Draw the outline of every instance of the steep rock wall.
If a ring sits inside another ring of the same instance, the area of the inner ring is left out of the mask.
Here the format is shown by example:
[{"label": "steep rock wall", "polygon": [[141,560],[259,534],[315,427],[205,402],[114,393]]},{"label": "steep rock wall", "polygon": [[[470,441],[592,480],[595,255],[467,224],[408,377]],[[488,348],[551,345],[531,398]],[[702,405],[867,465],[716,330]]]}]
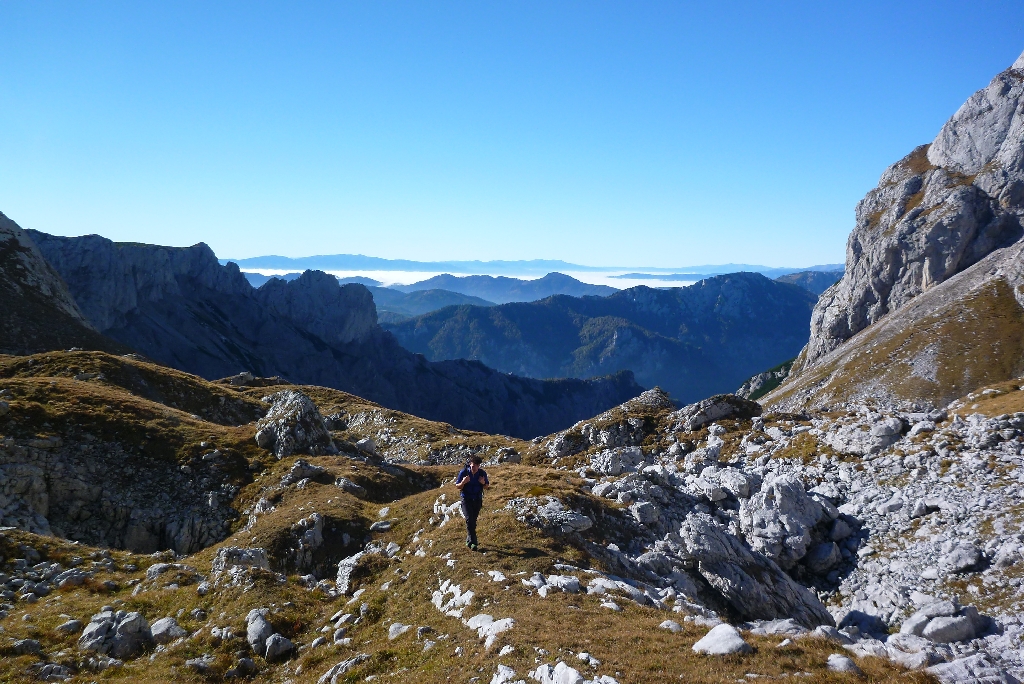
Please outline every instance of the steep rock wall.
[{"label": "steep rock wall", "polygon": [[943,127],[932,144],[920,147],[885,171],[880,182],[857,206],[855,227],[848,240],[845,276],[823,294],[812,314],[810,340],[794,366],[794,375],[813,365],[862,330],[909,304],[914,298],[979,262],[989,254],[1021,239],[1024,213],[1024,54],[1010,68],[996,76],[988,86],[974,94]]}]

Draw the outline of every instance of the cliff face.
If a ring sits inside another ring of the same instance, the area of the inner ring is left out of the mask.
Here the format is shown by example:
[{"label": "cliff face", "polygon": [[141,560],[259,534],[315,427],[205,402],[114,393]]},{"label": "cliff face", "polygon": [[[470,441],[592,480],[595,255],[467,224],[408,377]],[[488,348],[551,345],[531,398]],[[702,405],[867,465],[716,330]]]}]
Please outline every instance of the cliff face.
[{"label": "cliff face", "polygon": [[812,317],[810,341],[795,363],[791,377],[765,400],[777,406],[794,408],[873,398],[902,405],[939,406],[981,385],[1016,377],[1024,371],[1024,239],[1024,55],[969,99],[944,126],[932,144],[918,148],[884,172],[880,184],[857,205],[857,224],[848,241],[846,272],[842,280],[822,295]]},{"label": "cliff face", "polygon": [[234,264],[221,268],[209,247],[202,243],[186,248],[179,248],[131,243],[117,243],[97,235],[67,238],[29,230],[30,237],[37,244],[47,260],[61,273],[86,317],[100,330],[123,327],[129,319],[148,307],[162,301],[182,297],[199,289],[214,290],[228,296],[244,296],[253,290]]},{"label": "cliff face", "polygon": [[680,401],[688,402],[733,389],[754,373],[792,358],[805,343],[807,326],[815,295],[797,286],[775,282],[759,274],[741,273],[709,278],[686,288],[662,289],[634,287],[603,298],[556,296],[538,302],[505,304],[493,307],[451,307],[385,327],[395,333],[402,345],[434,360],[472,358],[507,372],[536,377],[590,377],[627,369],[635,373],[641,385],[662,387]]},{"label": "cliff face", "polygon": [[868,326],[907,305],[914,298],[973,265],[995,250],[1015,243],[1022,235],[1021,218],[1024,214],[1024,54],[1009,69],[996,76],[988,86],[974,94],[943,127],[932,144],[921,146],[885,171],[879,184],[856,207],[856,225],[848,240],[845,277],[822,295],[812,317],[810,341],[795,366],[796,373],[811,365]]},{"label": "cliff face", "polygon": [[213,380],[246,370],[262,376],[281,376],[291,381],[340,389],[396,409],[470,429],[530,437],[558,430],[639,394],[642,390],[629,373],[593,381],[543,381],[512,377],[471,361],[433,363],[402,348],[378,323],[371,293],[362,285],[338,285],[336,279],[322,272],[308,271],[293,281],[272,280],[255,291],[233,263],[222,267],[206,244],[185,248],[116,243],[98,236],[67,238],[31,232],[42,253],[67,282],[71,292],[89,320],[103,333],[163,364]]},{"label": "cliff face", "polygon": [[327,342],[344,344],[364,338],[375,330],[377,323],[377,316],[373,298],[365,286],[355,284],[339,285],[335,277],[320,271],[306,271],[299,278],[287,282],[280,279],[272,279],[256,291],[256,299],[268,310],[315,334]]},{"label": "cliff face", "polygon": [[37,247],[29,237],[16,223],[0,212],[0,315],[0,353],[22,354],[77,347],[115,352],[126,351],[114,342],[97,333],[89,324],[59,275],[45,260]]}]

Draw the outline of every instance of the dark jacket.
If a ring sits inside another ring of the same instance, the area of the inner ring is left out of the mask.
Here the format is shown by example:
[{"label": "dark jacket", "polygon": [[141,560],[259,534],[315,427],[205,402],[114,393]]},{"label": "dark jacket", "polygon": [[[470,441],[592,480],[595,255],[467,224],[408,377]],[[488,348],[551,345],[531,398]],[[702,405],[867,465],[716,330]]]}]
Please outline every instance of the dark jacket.
[{"label": "dark jacket", "polygon": [[460,471],[456,477],[455,483],[461,482],[464,477],[469,476],[469,480],[465,485],[461,491],[461,497],[468,499],[482,499],[485,484],[489,482],[486,472],[481,467],[474,478],[471,469],[467,466]]}]

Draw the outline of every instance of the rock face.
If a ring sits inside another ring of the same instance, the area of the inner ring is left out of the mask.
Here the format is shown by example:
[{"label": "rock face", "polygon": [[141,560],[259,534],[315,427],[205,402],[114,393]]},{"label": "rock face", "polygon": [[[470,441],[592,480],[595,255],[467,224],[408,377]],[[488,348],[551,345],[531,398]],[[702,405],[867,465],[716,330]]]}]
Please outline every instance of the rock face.
[{"label": "rock face", "polygon": [[372,296],[366,287],[355,284],[339,285],[335,277],[321,271],[306,271],[298,278],[289,282],[279,279],[272,279],[256,291],[257,298],[267,309],[309,331],[329,343],[344,344],[361,339],[373,330],[377,322]]},{"label": "rock face", "polygon": [[[810,340],[794,365],[790,380],[771,397],[786,397],[779,406],[820,405],[874,392],[889,400],[942,404],[974,387],[1014,376],[1024,370],[1024,351],[1015,342],[1024,326],[1024,298],[1020,294],[1024,206],[1024,60],[1020,60],[971,97],[943,127],[932,144],[921,146],[885,171],[879,185],[858,204],[856,225],[848,240],[845,277],[822,295],[812,315]],[[962,348],[963,329],[975,329],[972,348]],[[962,357],[951,364],[939,361],[951,357]]]},{"label": "rock face", "polygon": [[641,385],[662,387],[684,403],[737,388],[749,376],[794,357],[806,341],[807,325],[816,296],[798,286],[776,282],[756,273],[735,273],[706,279],[688,287],[663,290],[639,286],[601,297],[556,296],[530,303],[513,303],[492,307],[451,307],[387,326],[404,346],[433,360],[472,358],[503,371],[540,378],[561,377],[586,378],[626,369],[633,371]]},{"label": "rock face", "polygon": [[26,231],[64,280],[86,318],[97,330],[161,363],[211,379],[250,372],[263,377],[280,376],[297,383],[334,387],[403,411],[466,428],[523,437],[550,433],[639,394],[642,390],[627,371],[604,379],[545,381],[514,377],[468,361],[430,362],[402,348],[393,337],[377,326],[373,298],[362,284],[339,286],[331,275],[310,271],[291,281],[272,279],[255,291],[234,263],[221,266],[207,245],[180,248],[115,243],[99,236],[67,238]]},{"label": "rock face", "polygon": [[123,353],[129,350],[96,332],[81,311],[58,273],[46,261],[27,233],[0,212],[0,299],[3,303],[3,324],[0,328],[0,353],[25,354],[75,347]]},{"label": "rock face", "polygon": [[[848,240],[846,271],[841,281],[822,294],[812,316],[810,340],[793,367],[796,378],[821,365],[851,364],[830,354],[863,329],[902,313],[901,326],[928,318],[932,324],[964,296],[970,305],[980,297],[990,300],[980,311],[971,305],[969,316],[1021,318],[1021,303],[1014,299],[1020,273],[1011,263],[1019,257],[1024,211],[1024,64],[1020,59],[1009,69],[996,76],[988,86],[974,94],[943,127],[932,144],[921,146],[885,171],[880,182],[857,206],[855,227]],[[926,386],[944,373],[933,358],[943,350],[926,351],[926,345],[914,344],[915,359],[901,359]],[[975,386],[987,381],[977,368],[958,373],[959,379]],[[933,331],[932,338],[953,335],[952,330]],[[928,387],[908,390],[909,395],[927,393]],[[892,334],[872,339],[873,346],[890,338]],[[918,301],[923,295],[935,293],[923,306]],[[1019,366],[1019,350],[1010,350]],[[1007,311],[990,311],[993,306]],[[859,373],[867,378],[879,375]]]},{"label": "rock face", "polygon": [[761,415],[762,409],[760,405],[736,395],[724,394],[713,396],[693,404],[683,407],[669,417],[678,425],[677,429],[692,431],[718,420],[751,418]]},{"label": "rock face", "polygon": [[15,526],[42,534],[54,534],[95,544],[144,552],[172,549],[180,553],[192,553],[223,539],[230,531],[230,521],[237,515],[229,505],[230,496],[216,496],[225,476],[208,462],[202,462],[191,475],[179,470],[176,464],[151,459],[139,472],[126,464],[138,458],[116,441],[93,440],[76,444],[67,444],[61,438],[0,440],[0,524]]},{"label": "rock face", "polygon": [[920,147],[885,171],[878,186],[857,205],[857,224],[848,241],[846,273],[841,281],[824,295],[814,311],[811,338],[801,364],[811,364],[862,329],[906,305],[913,298],[981,260],[994,250],[1011,244],[1021,237],[1021,217],[1024,207],[1024,72],[1019,62],[994,78],[988,87],[975,93],[943,127],[931,145]]},{"label": "rock face", "polygon": [[736,614],[746,619],[762,619],[791,618],[808,627],[834,624],[833,618],[813,593],[793,580],[772,561],[761,554],[753,553],[742,542],[709,516],[699,514],[688,517],[683,524],[680,534],[687,552],[697,560],[698,572]]}]

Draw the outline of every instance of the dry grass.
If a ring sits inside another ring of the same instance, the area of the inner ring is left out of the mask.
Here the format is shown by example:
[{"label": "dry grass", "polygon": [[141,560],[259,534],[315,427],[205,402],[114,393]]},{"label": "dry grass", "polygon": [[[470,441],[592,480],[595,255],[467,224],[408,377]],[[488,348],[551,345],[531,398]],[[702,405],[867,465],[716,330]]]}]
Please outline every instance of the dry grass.
[{"label": "dry grass", "polygon": [[[1017,377],[1024,371],[1024,311],[1017,302],[1009,285],[1002,281],[997,281],[958,301],[954,311],[942,310],[903,325],[894,324],[895,319],[881,322],[862,331],[844,344],[845,352],[831,364],[819,364],[796,377],[766,398],[766,402],[782,401],[812,387],[814,404],[851,400],[884,391],[899,399],[924,401],[943,406],[970,390]],[[921,372],[914,366],[925,356],[933,359],[934,376]]]},{"label": "dry grass", "polygon": [[[777,638],[749,638],[756,649],[752,655],[712,659],[695,655],[689,647],[707,630],[690,626],[678,635],[656,628],[662,620],[679,616],[621,601],[622,614],[603,609],[597,596],[559,594],[543,599],[525,590],[517,573],[553,573],[556,562],[603,570],[579,539],[549,536],[516,520],[503,506],[512,497],[553,495],[593,517],[597,524],[586,533],[589,542],[628,544],[615,518],[624,514],[615,503],[585,494],[576,475],[542,466],[489,466],[492,483],[480,523],[481,553],[464,548],[461,517],[441,527],[429,522],[440,493],[455,501],[454,466],[379,467],[342,456],[304,457],[328,472],[302,489],[277,486],[295,459],[277,461],[255,448],[252,423],[229,424],[198,418],[229,406],[241,411],[259,408],[259,396],[283,385],[238,390],[134,360],[92,353],[0,359],[0,386],[11,390],[11,412],[0,425],[6,435],[28,437],[56,434],[67,442],[91,435],[123,442],[139,465],[186,461],[197,456],[200,441],[211,442],[230,456],[233,479],[241,488],[233,506],[241,511],[263,496],[276,506],[246,531],[241,519],[233,535],[220,544],[180,560],[206,575],[218,547],[232,545],[265,547],[288,579],[281,583],[270,573],[257,574],[253,588],[226,587],[200,598],[190,573],[181,574],[178,588],[166,588],[175,575],[145,581],[145,568],[165,558],[113,550],[114,572],[103,571],[81,588],[55,592],[32,605],[20,603],[0,625],[0,681],[31,681],[26,670],[39,659],[12,654],[11,640],[32,637],[42,642],[48,661],[73,664],[80,658],[74,636],[59,636],[53,629],[70,617],[86,621],[104,605],[142,612],[151,621],[173,614],[193,636],[150,658],[131,660],[121,669],[79,674],[73,681],[216,682],[248,648],[242,637],[221,642],[211,636],[210,628],[227,626],[244,636],[246,612],[268,606],[274,627],[299,645],[308,645],[348,599],[331,599],[302,587],[287,560],[292,524],[315,511],[325,517],[325,543],[313,557],[320,576],[331,577],[337,560],[358,551],[369,538],[403,546],[397,559],[378,559],[362,568],[354,584],[367,592],[346,610],[357,613],[361,602],[369,607],[363,622],[349,630],[352,647],[303,648],[293,660],[272,665],[257,658],[260,682],[314,682],[329,666],[363,651],[373,657],[345,678],[353,683],[375,673],[380,681],[442,682],[490,679],[499,662],[511,666],[523,677],[537,662],[537,647],[551,652],[539,662],[566,661],[587,671],[573,655],[584,649],[603,662],[595,673],[614,675],[622,684],[665,681],[716,682],[741,680],[748,672],[769,675],[810,671],[815,682],[854,682],[858,678],[826,672],[825,661],[838,648],[822,641],[802,640],[789,649],[776,649]],[[380,408],[351,395],[318,388],[302,388],[319,403],[323,413],[381,411],[396,429],[411,429],[432,444],[461,439],[464,444],[504,446],[507,438],[465,432]],[[458,619],[440,614],[428,600],[443,578],[477,593],[466,617],[481,612],[517,621],[489,651]],[[0,553],[5,561],[20,556],[19,544],[31,545],[49,559],[69,565],[73,556],[88,557],[99,550],[64,540],[9,530],[0,534]],[[928,678],[874,659],[860,662],[872,682],[926,682]],[[386,627],[394,622],[432,626],[439,645],[425,653],[413,630],[389,642]],[[210,675],[200,675],[185,667],[185,660],[206,654],[216,657]],[[341,475],[365,487],[366,494],[356,498],[332,484]],[[735,448],[747,424],[726,421],[726,442]],[[368,531],[384,506],[392,529],[381,534]],[[509,579],[503,583],[492,582],[486,570],[501,570]],[[103,372],[103,379],[73,380],[81,372]],[[611,411],[599,420],[617,424],[624,416]],[[496,652],[508,643],[514,652],[499,659]],[[643,420],[661,421],[663,412],[653,412]],[[108,592],[101,583],[109,578],[118,588]],[[190,614],[197,607],[209,615],[201,619]]]}]

